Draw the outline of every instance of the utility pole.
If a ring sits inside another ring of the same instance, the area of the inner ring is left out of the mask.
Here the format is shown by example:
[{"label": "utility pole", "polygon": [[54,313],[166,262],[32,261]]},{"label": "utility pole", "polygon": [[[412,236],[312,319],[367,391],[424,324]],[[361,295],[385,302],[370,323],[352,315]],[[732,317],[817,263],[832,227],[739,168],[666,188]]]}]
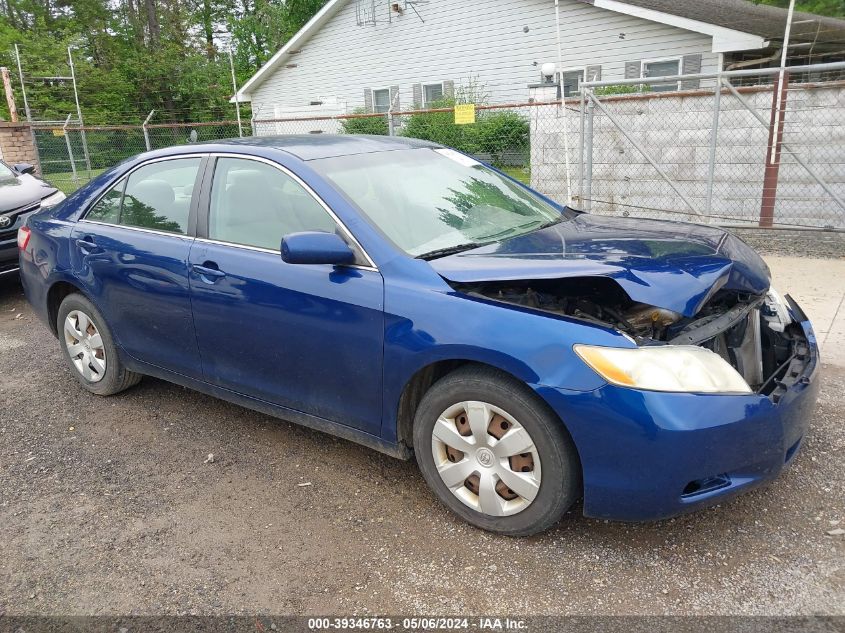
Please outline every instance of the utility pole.
[{"label": "utility pole", "polygon": [[18,116],[11,85],[9,71],[7,67],[0,67],[0,74],[2,74],[2,80],[6,97],[11,122],[18,122]]},{"label": "utility pole", "polygon": [[795,4],[795,0],[790,0],[788,11],[781,57],[781,64],[777,82],[774,86],[772,102],[771,119],[767,149],[759,223],[760,227],[771,228],[774,224],[775,207],[777,196],[786,104],[788,93],[788,74],[786,67],[791,28]]}]

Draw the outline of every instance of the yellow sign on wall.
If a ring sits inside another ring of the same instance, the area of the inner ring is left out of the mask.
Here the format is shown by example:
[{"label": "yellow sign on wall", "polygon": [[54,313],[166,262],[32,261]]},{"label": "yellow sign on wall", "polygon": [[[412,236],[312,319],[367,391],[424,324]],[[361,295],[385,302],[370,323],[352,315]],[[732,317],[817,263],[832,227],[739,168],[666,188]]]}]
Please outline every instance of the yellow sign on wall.
[{"label": "yellow sign on wall", "polygon": [[52,132],[53,135],[59,137],[63,136],[65,135],[64,130],[58,129],[53,129]]},{"label": "yellow sign on wall", "polygon": [[455,124],[471,124],[476,122],[476,114],[475,110],[476,108],[475,104],[459,104],[454,107],[455,120]]}]

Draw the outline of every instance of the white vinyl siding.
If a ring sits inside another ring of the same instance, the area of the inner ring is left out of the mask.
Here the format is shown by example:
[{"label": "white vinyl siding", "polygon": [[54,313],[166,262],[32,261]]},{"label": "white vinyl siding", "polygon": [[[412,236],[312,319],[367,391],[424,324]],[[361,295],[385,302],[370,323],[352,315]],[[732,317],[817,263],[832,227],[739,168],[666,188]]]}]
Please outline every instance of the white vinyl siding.
[{"label": "white vinyl siding", "polygon": [[[547,0],[444,0],[416,5],[424,23],[412,11],[374,26],[356,26],[355,2],[350,0],[290,58],[296,61],[296,68],[281,66],[252,91],[253,106],[271,112],[274,104],[306,104],[328,90],[351,109],[364,106],[362,87],[398,85],[402,104],[414,104],[414,88],[434,82],[420,80],[427,77],[449,78],[458,90],[473,84],[480,86],[490,103],[523,102],[528,96],[528,85],[538,82],[538,64],[557,61],[554,4]],[[564,68],[600,67],[603,81],[624,77],[625,62],[701,53],[701,72],[716,71],[717,55],[711,53],[712,41],[708,36],[606,10],[574,0],[560,0],[560,10]],[[377,0],[377,14],[388,15],[385,0]]]}]

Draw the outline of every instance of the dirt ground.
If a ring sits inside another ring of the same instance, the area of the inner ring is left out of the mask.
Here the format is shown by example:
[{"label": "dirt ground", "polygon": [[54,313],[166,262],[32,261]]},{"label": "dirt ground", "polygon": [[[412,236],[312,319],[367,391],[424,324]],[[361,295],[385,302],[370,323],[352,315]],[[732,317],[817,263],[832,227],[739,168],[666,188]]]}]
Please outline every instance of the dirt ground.
[{"label": "dirt ground", "polygon": [[102,399],[81,390],[63,363],[56,341],[30,311],[15,279],[0,284],[0,614],[431,614],[845,614],[845,538],[826,534],[845,525],[845,369],[828,365],[813,427],[794,466],[771,485],[716,508],[652,525],[612,523],[581,518],[578,507],[548,533],[527,539],[497,537],[467,526],[435,502],[414,465],[151,378],[118,397]]}]

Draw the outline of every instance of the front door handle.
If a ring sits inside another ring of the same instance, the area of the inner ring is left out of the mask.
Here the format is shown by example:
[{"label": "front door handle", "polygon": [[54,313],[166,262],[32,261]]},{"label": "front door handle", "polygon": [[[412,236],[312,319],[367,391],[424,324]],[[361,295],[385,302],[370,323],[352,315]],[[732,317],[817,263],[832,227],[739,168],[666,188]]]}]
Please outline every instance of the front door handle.
[{"label": "front door handle", "polygon": [[204,281],[208,283],[214,283],[218,280],[226,276],[226,273],[220,270],[214,262],[204,262],[204,265],[192,265],[192,270]]}]

